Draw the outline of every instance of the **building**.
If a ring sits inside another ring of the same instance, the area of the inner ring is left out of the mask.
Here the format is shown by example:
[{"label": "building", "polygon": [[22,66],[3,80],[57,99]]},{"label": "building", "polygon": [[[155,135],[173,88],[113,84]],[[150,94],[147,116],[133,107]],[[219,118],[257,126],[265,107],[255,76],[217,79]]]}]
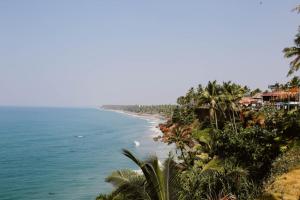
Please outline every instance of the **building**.
[{"label": "building", "polygon": [[279,108],[288,108],[292,107],[299,106],[299,102],[300,90],[299,88],[289,88],[291,89],[283,90],[278,90],[270,92],[266,92],[262,94],[262,96],[263,104],[272,105],[278,106],[276,107]]},{"label": "building", "polygon": [[239,102],[240,105],[248,107],[250,106],[253,107],[259,107],[263,105],[263,100],[262,93],[258,93],[253,96],[251,97],[243,97]]}]

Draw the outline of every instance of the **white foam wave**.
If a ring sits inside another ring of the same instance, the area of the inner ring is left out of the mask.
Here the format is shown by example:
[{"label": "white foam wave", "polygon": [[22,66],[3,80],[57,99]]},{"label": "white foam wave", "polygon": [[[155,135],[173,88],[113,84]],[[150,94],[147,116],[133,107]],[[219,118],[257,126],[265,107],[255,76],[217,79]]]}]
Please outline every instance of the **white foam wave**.
[{"label": "white foam wave", "polygon": [[144,174],[143,173],[141,169],[137,169],[139,170],[133,170],[134,172],[140,175]]},{"label": "white foam wave", "polygon": [[138,141],[134,141],[135,146],[138,147],[140,146],[140,142]]}]

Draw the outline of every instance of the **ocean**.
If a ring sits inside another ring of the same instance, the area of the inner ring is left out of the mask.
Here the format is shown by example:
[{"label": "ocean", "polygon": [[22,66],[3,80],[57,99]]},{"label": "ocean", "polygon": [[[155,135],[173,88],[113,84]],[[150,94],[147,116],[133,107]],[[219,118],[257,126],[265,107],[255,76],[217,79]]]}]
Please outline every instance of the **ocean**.
[{"label": "ocean", "polygon": [[112,191],[112,186],[106,183],[104,179],[114,170],[127,168],[132,169],[138,169],[136,165],[120,153],[123,148],[129,149],[141,158],[145,158],[154,153],[161,159],[166,158],[171,147],[159,142],[153,142],[153,135],[158,133],[155,127],[159,121],[155,119],[135,117],[120,113],[92,108],[42,108],[20,107],[0,107],[0,200],[13,200],[17,199],[32,200],[88,200],[95,199],[98,194]]}]

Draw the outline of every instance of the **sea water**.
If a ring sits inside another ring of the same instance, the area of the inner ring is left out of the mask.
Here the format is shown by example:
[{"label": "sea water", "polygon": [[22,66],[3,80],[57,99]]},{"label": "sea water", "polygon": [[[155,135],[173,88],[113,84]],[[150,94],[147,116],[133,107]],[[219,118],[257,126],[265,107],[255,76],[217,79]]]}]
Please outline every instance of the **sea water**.
[{"label": "sea water", "polygon": [[105,177],[115,170],[127,168],[132,169],[138,169],[138,167],[122,154],[122,148],[129,149],[142,159],[152,154],[156,154],[161,159],[166,158],[170,148],[166,144],[152,141],[156,130],[157,120],[148,118],[144,119],[114,112],[101,110],[94,108],[41,108],[19,107],[0,107],[0,200],[9,200],[22,199],[27,200],[43,200],[53,199],[57,200],[94,199],[98,194],[111,191],[112,187],[105,182]]}]

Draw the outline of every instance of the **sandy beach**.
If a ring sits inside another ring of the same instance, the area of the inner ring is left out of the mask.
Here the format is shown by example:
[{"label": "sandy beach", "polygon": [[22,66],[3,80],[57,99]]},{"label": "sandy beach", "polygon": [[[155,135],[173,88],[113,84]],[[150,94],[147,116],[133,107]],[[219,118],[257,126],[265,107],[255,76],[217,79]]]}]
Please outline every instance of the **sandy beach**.
[{"label": "sandy beach", "polygon": [[158,114],[156,114],[138,113],[121,110],[107,109],[101,108],[99,109],[104,110],[118,113],[128,115],[128,116],[142,119],[148,121],[151,125],[150,129],[153,133],[151,136],[153,139],[159,136],[162,136],[162,133],[158,126],[160,123],[164,123],[167,119],[163,116]]}]

